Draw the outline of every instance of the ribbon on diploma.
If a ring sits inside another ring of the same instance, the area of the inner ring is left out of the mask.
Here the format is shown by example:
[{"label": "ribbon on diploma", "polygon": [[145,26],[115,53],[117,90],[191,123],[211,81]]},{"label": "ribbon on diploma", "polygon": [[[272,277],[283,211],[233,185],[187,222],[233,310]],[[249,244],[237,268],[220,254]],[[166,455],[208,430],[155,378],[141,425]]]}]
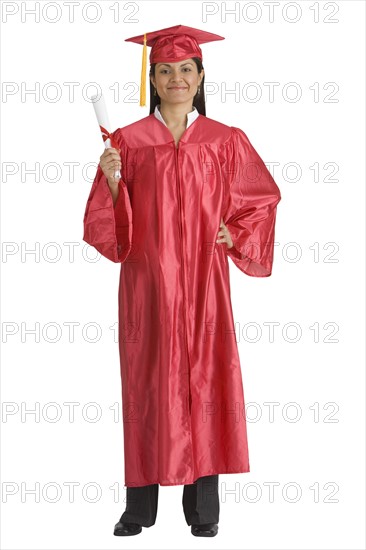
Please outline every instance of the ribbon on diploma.
[{"label": "ribbon on diploma", "polygon": [[[105,148],[111,147],[117,149],[119,148],[118,143],[112,139],[112,134],[105,128],[111,128],[105,103],[103,95],[99,96],[95,95],[91,97],[95,113],[101,133]],[[114,178],[121,178],[120,170],[115,170]]]},{"label": "ribbon on diploma", "polygon": [[114,148],[118,149],[118,145],[116,143],[112,138],[111,135],[103,126],[99,125],[100,128],[102,133],[102,137],[104,142],[109,138],[110,139],[112,148]]}]

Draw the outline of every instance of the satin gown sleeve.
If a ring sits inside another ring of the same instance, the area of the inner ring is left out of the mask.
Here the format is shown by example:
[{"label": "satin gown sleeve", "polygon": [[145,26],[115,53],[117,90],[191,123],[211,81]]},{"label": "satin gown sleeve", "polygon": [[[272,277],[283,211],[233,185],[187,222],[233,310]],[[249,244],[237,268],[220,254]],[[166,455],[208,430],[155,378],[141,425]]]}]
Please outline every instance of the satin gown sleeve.
[{"label": "satin gown sleeve", "polygon": [[99,164],[97,170],[87,202],[83,223],[84,227],[84,231],[83,240],[98,250],[99,253],[108,259],[116,263],[121,263],[126,260],[131,250],[132,240],[132,211],[130,199],[127,187],[123,178],[126,155],[126,144],[116,129],[116,131],[112,133],[112,137],[116,142],[121,150],[121,154],[122,168],[121,173],[122,177],[119,181],[119,193],[115,205],[113,205],[113,199],[108,184],[107,180]]},{"label": "satin gown sleeve", "polygon": [[266,277],[272,274],[276,212],[277,206],[281,199],[280,191],[269,171],[243,131],[239,128],[231,127],[232,131],[231,137],[225,145],[225,160],[222,168],[227,187],[227,199],[224,210],[223,219],[229,230],[234,244],[231,248],[225,247],[227,253],[237,267],[247,275],[257,277]]}]

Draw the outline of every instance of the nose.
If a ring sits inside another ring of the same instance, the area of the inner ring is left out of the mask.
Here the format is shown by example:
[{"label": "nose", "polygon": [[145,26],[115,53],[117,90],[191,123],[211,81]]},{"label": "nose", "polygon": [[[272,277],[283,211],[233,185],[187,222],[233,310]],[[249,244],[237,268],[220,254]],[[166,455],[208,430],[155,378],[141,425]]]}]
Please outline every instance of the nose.
[{"label": "nose", "polygon": [[181,82],[182,80],[182,76],[178,73],[180,72],[175,72],[172,74],[171,81],[172,82]]}]

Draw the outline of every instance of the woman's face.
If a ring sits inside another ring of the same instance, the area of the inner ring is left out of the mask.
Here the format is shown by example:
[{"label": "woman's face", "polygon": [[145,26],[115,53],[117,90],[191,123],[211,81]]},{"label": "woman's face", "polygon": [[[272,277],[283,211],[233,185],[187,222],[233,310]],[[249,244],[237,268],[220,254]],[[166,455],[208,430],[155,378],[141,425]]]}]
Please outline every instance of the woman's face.
[{"label": "woman's face", "polygon": [[202,80],[204,75],[204,69],[199,75],[196,63],[191,58],[179,62],[171,63],[157,63],[155,67],[155,76],[150,77],[152,82],[155,87],[162,102],[173,103],[192,103],[198,87]]}]

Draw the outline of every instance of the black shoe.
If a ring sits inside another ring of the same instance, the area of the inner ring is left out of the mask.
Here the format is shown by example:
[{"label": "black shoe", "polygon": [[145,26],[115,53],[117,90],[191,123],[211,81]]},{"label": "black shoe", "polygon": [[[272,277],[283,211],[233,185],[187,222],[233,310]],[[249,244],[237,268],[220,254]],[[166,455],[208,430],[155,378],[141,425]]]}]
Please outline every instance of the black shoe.
[{"label": "black shoe", "polygon": [[209,523],[207,524],[192,524],[191,527],[191,532],[194,536],[198,536],[211,537],[216,536],[218,531],[218,524],[214,523]]},{"label": "black shoe", "polygon": [[115,525],[114,530],[114,535],[119,536],[126,536],[135,535],[141,532],[143,527],[139,524],[135,523],[123,522],[120,521]]}]

